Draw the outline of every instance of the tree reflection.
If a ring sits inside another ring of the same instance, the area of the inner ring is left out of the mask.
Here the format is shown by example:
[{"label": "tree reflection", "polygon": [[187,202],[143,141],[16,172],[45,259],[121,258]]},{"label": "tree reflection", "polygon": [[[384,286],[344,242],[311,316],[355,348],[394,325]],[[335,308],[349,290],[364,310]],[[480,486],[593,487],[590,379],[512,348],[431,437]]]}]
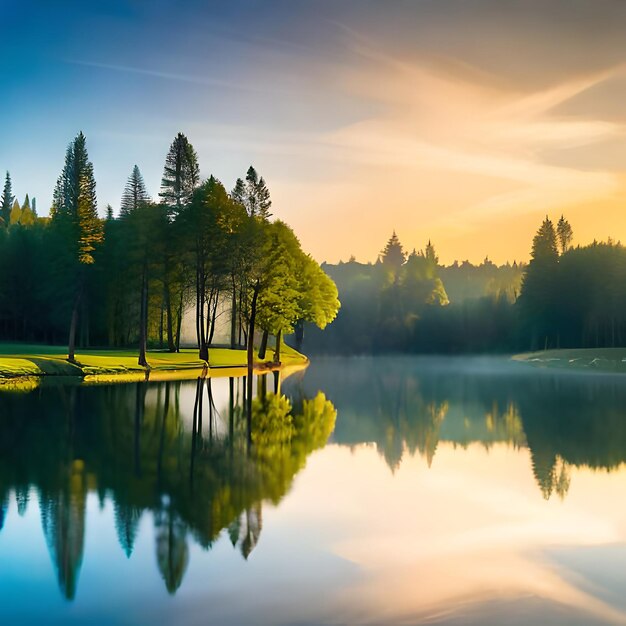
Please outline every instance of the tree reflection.
[{"label": "tree reflection", "polygon": [[372,441],[392,471],[396,470],[405,455],[419,455],[431,467],[441,441],[463,448],[477,443],[488,449],[497,443],[516,448],[527,447],[530,451],[532,471],[542,496],[564,498],[570,487],[572,466],[612,470],[626,461],[626,426],[622,407],[626,406],[626,388],[619,378],[596,375],[575,375],[533,370],[502,360],[388,358],[379,357],[372,359],[333,360],[328,367],[321,358],[314,362],[301,382],[289,382],[286,387],[296,386],[303,393],[323,387],[342,417],[332,437],[336,442],[350,446]]},{"label": "tree reflection", "polygon": [[[279,502],[312,451],[325,444],[334,427],[336,411],[322,393],[292,402],[285,396],[269,393],[264,382],[254,386],[262,392],[251,400],[252,415],[248,421],[242,392],[247,386],[239,380],[222,381],[228,390],[227,407],[221,412],[216,405],[213,380],[201,378],[194,382],[143,383],[102,387],[43,388],[32,394],[0,394],[0,530],[4,524],[10,493],[14,491],[20,513],[24,512],[32,487],[39,493],[42,527],[63,596],[74,599],[83,557],[88,494],[97,493],[102,505],[107,498],[112,499],[115,530],[123,553],[131,558],[144,514],[152,515],[155,531],[157,565],[169,594],[179,589],[189,562],[189,542],[193,540],[208,550],[225,529],[246,560],[258,543],[262,528],[262,501]],[[185,395],[193,400],[193,404],[179,400]],[[187,414],[181,406],[194,407]]]}]

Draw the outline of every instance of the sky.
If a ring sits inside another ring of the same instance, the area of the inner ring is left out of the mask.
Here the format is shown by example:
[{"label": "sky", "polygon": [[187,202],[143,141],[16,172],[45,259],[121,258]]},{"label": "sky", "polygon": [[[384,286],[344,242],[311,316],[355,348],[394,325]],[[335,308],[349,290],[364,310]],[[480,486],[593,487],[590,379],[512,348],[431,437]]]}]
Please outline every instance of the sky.
[{"label": "sky", "polygon": [[556,221],[563,213],[573,226],[575,245],[609,237],[626,242],[626,3],[615,0],[234,0],[219,2],[192,0],[0,0],[0,172],[10,171],[18,198],[37,196],[39,214],[46,214],[68,142],[82,129],[95,168],[100,214],[109,202],[116,210],[133,164],[139,165],[153,198],[158,194],[165,156],[175,133],[184,131],[198,152],[202,177],[216,175],[229,190],[251,164],[265,177],[272,195],[274,216],[288,222],[317,261],[374,261],[394,228],[406,249],[420,249],[432,239],[442,262],[527,260],[533,235],[546,214]]}]

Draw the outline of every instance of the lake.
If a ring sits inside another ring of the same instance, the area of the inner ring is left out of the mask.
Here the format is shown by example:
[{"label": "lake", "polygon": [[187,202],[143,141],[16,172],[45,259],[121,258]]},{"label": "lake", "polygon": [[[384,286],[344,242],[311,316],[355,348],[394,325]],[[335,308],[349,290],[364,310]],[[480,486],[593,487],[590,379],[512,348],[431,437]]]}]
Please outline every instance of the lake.
[{"label": "lake", "polygon": [[248,415],[243,379],[89,386],[46,379],[38,389],[0,391],[0,620],[5,624],[483,624],[626,624],[626,376],[538,369],[502,358],[315,358],[309,368],[282,381],[272,375],[253,380],[254,395]]}]

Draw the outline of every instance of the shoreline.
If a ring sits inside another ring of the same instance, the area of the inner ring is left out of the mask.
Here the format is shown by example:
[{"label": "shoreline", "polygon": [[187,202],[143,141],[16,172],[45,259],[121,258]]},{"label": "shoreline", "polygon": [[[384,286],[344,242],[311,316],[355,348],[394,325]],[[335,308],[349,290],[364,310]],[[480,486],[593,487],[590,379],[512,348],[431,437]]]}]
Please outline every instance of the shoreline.
[{"label": "shoreline", "polygon": [[626,373],[626,348],[572,348],[570,349],[554,349],[516,354],[512,356],[511,360],[538,368],[557,369],[567,371],[609,373],[616,373],[621,374]]},{"label": "shoreline", "polygon": [[[123,350],[79,350],[76,355],[76,364],[68,363],[64,349],[52,346],[9,344],[0,345],[0,389],[36,388],[44,380],[58,381],[62,379],[87,384],[105,384],[148,381],[189,380],[201,377],[212,378],[244,376],[247,372],[246,350],[224,348],[209,348],[209,364],[197,358],[197,349],[183,349],[178,353],[148,351],[147,357],[149,368],[138,366],[136,352]],[[263,360],[255,359],[254,370],[256,374],[280,371],[287,376],[308,366],[309,358],[284,344],[281,348],[281,364],[274,364],[270,358]],[[268,350],[268,354],[272,354],[273,350]]]}]

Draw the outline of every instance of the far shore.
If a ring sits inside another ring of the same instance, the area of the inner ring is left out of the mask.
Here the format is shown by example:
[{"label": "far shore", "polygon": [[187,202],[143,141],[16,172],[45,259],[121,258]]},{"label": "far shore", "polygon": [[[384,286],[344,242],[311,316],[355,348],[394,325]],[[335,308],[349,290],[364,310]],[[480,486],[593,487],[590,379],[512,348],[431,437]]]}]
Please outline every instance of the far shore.
[{"label": "far shore", "polygon": [[539,367],[573,370],[578,371],[626,373],[626,348],[592,348],[558,349],[539,351],[514,355],[513,360]]},{"label": "far shore", "polygon": [[[178,354],[159,350],[152,350],[147,353],[148,369],[138,365],[136,350],[79,350],[76,354],[76,364],[68,362],[66,351],[64,347],[26,344],[0,344],[0,387],[10,387],[15,383],[20,383],[20,387],[30,379],[35,387],[40,379],[49,377],[81,379],[86,383],[100,383],[177,380],[193,379],[200,377],[234,377],[246,375],[247,369],[247,355],[244,349],[210,348],[208,363],[198,358],[196,349],[182,349]],[[254,373],[281,371],[285,376],[308,365],[308,358],[287,345],[282,345],[280,363],[273,363],[273,349],[268,349],[266,359],[260,361],[255,353]]]}]

